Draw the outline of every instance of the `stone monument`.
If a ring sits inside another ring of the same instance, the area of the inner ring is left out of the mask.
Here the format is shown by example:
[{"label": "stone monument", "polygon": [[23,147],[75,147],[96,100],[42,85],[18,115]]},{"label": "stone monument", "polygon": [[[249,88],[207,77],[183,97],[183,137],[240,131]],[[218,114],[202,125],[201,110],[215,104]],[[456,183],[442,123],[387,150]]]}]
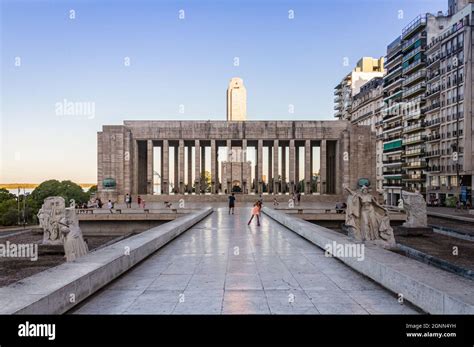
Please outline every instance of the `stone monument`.
[{"label": "stone monument", "polygon": [[77,216],[74,207],[70,207],[65,209],[65,216],[61,219],[59,223],[61,232],[64,236],[64,249],[66,258],[68,262],[73,261],[78,258],[88,253],[88,248],[83,238],[82,232],[80,228]]},{"label": "stone monument", "polygon": [[422,195],[418,191],[414,192],[402,191],[401,199],[402,203],[399,206],[400,210],[405,211],[407,218],[406,222],[401,226],[396,226],[395,231],[396,235],[411,236],[420,236],[432,232],[432,228],[428,227],[427,218],[426,202]]},{"label": "stone monument", "polygon": [[425,198],[424,200],[423,195],[418,192],[414,192],[402,191],[403,208],[406,213],[407,217],[407,221],[403,225],[404,227],[419,228],[417,227],[426,228],[427,226],[427,212]]},{"label": "stone monument", "polygon": [[44,202],[37,215],[39,223],[43,230],[43,236],[42,245],[63,245],[63,237],[59,229],[59,221],[64,217],[65,209],[65,202],[63,197],[57,196],[45,198]]},{"label": "stone monument", "polygon": [[70,207],[66,207],[64,198],[59,196],[53,196],[45,199],[43,204],[37,215],[40,225],[43,230],[43,239],[39,249],[40,253],[45,254],[65,254],[67,261],[71,261],[88,253],[87,245],[83,239],[75,211],[75,203],[72,199]]},{"label": "stone monument", "polygon": [[384,247],[391,248],[395,246],[395,240],[393,230],[390,225],[390,221],[387,209],[380,205],[374,197],[369,193],[367,186],[362,186],[358,192],[352,190],[347,187],[344,188],[350,193],[347,200],[345,228],[347,228],[349,236],[353,237],[356,241],[371,241]]}]

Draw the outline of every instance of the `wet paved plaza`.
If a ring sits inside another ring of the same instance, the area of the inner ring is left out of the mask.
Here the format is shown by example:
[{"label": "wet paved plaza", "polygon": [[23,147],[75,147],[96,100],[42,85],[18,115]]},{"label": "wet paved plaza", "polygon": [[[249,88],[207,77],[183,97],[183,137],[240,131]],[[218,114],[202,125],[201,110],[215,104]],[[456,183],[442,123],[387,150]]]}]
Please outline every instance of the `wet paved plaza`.
[{"label": "wet paved plaza", "polygon": [[263,214],[260,227],[253,221],[251,226],[247,226],[251,207],[236,208],[235,215],[229,215],[225,207],[219,207],[209,216],[97,293],[73,312],[77,314],[405,314],[419,313],[412,307],[398,303],[396,295],[354,271],[336,259],[325,256],[322,250]]}]

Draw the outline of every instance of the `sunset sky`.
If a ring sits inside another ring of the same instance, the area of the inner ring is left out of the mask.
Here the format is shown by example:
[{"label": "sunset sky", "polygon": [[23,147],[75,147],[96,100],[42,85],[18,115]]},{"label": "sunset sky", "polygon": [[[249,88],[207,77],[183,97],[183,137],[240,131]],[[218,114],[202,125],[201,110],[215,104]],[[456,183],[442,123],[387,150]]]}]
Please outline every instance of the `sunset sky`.
[{"label": "sunset sky", "polygon": [[[226,89],[231,78],[237,76],[243,79],[247,90],[248,120],[269,120],[273,119],[308,120],[333,119],[333,88],[362,56],[384,57],[388,45],[414,17],[421,13],[447,9],[447,0],[423,0],[231,1],[41,1],[9,1],[1,0],[1,116],[0,183],[19,182],[37,183],[52,178],[86,182],[96,182],[96,134],[104,124],[120,124],[125,120],[153,119],[158,120],[225,120],[226,106]],[[84,109],[68,114],[68,101]],[[294,105],[294,114],[288,113],[289,105]],[[294,19],[288,18],[290,9],[294,11]],[[347,56],[350,66],[342,64]],[[239,66],[234,66],[235,58],[239,60]]]}]

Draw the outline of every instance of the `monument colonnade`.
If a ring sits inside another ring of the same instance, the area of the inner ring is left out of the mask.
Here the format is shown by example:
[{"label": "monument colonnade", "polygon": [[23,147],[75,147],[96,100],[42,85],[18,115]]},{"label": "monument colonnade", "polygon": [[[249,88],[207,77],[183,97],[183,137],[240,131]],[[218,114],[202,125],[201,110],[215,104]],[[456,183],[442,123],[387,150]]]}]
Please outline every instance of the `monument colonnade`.
[{"label": "monument colonnade", "polygon": [[[234,167],[242,171],[238,173],[240,187],[243,193],[256,193],[291,194],[297,191],[307,194],[317,193],[343,195],[343,184],[353,187],[358,178],[363,177],[375,182],[375,154],[370,143],[373,134],[369,127],[352,125],[345,121],[125,121],[123,125],[104,126],[98,134],[98,190],[108,196],[122,196],[127,193],[153,195],[155,180],[159,180],[162,194],[202,194],[206,189],[210,194],[228,193],[233,189]],[[219,152],[220,148],[226,148],[227,156],[222,161],[238,163],[224,176],[219,165]],[[319,160],[319,180],[316,185],[314,181],[313,159]],[[203,179],[205,171],[210,172],[210,188]],[[251,153],[256,165],[238,165],[248,162]],[[159,163],[154,163],[156,146],[159,150]],[[315,153],[319,146],[319,158]],[[159,173],[153,171],[158,166]]]}]

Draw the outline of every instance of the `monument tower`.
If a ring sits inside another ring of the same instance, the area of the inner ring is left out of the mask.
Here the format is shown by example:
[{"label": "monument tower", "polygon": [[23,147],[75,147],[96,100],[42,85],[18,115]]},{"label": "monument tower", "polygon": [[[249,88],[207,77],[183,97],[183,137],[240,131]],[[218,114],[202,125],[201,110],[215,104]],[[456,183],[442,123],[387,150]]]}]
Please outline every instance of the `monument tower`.
[{"label": "monument tower", "polygon": [[233,77],[230,82],[227,91],[227,121],[245,121],[247,117],[246,112],[246,89],[243,84],[243,80],[237,77]]}]

